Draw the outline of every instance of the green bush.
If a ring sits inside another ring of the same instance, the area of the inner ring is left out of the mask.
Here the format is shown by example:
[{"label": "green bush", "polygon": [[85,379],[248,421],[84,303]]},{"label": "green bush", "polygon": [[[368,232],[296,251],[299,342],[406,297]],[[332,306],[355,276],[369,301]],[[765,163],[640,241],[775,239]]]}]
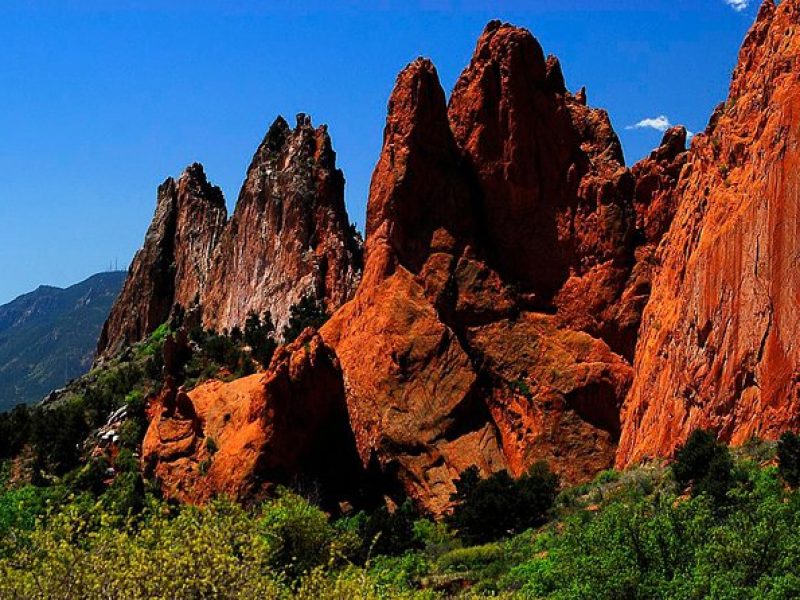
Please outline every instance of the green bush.
[{"label": "green bush", "polygon": [[456,548],[442,555],[437,561],[437,565],[441,570],[448,571],[467,571],[482,567],[502,559],[505,552],[503,546],[497,543],[491,543],[482,545],[463,548]]},{"label": "green bush", "polygon": [[506,471],[500,471],[481,481],[477,468],[473,467],[464,471],[456,482],[456,491],[451,498],[456,504],[448,521],[468,543],[483,543],[511,535],[542,524],[546,521],[549,512],[553,506],[558,488],[558,479],[544,463],[537,463],[524,475],[515,481]]},{"label": "green bush", "polygon": [[276,499],[268,502],[262,507],[262,515],[259,523],[261,531],[270,546],[270,563],[273,568],[280,569],[288,573],[293,577],[297,577],[319,566],[324,565],[335,557],[338,548],[335,544],[335,530],[329,523],[326,515],[318,508],[296,494],[283,490]]},{"label": "green bush", "polygon": [[275,326],[271,317],[271,313],[268,311],[264,313],[263,320],[256,312],[250,312],[247,317],[243,337],[245,343],[250,346],[253,359],[255,360],[265,368],[267,368],[277,347],[277,343],[275,339]]},{"label": "green bush", "polygon": [[380,507],[369,514],[361,514],[349,520],[349,524],[356,530],[361,541],[356,557],[362,562],[375,555],[399,556],[410,550],[420,549],[423,545],[421,541],[415,534],[415,523],[420,515],[410,500],[406,500],[392,511],[385,507]]},{"label": "green bush", "polygon": [[288,344],[294,341],[306,328],[311,327],[318,330],[327,320],[328,316],[321,302],[311,295],[306,295],[299,302],[290,308],[290,316],[288,324],[284,328],[282,333],[283,335],[284,343]]},{"label": "green bush", "polygon": [[714,502],[715,506],[722,507],[727,503],[727,494],[734,484],[733,473],[733,462],[728,447],[716,441],[716,437],[712,432],[701,430],[695,430],[690,436],[685,444],[678,449],[675,455],[675,461],[672,466],[672,471],[677,482],[682,489],[692,484],[692,493],[695,497],[706,493]]}]

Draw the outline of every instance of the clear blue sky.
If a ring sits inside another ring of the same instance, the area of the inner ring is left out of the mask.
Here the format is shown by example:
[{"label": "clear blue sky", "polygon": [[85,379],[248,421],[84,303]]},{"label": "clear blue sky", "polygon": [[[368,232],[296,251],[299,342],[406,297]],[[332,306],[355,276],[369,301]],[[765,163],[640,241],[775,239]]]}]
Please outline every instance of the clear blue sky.
[{"label": "clear blue sky", "polygon": [[275,115],[306,112],[328,125],[347,181],[347,204],[352,219],[363,226],[369,178],[380,149],[386,102],[399,69],[419,55],[431,56],[448,91],[469,59],[478,35],[489,18],[500,18],[531,29],[547,52],[560,56],[570,90],[586,84],[590,104],[608,108],[631,165],[658,143],[661,134],[653,129],[625,129],[641,120],[662,115],[693,130],[703,129],[714,105],[724,99],[739,45],[759,6],[746,0],[561,0],[474,2],[450,0],[350,2],[228,1],[3,0],[0,4],[0,210],[3,238],[0,248],[0,304],[43,283],[66,286],[117,262],[124,269],[141,243],[154,206],[156,185],[194,160],[203,162],[211,180],[222,187],[231,207],[252,154]]}]

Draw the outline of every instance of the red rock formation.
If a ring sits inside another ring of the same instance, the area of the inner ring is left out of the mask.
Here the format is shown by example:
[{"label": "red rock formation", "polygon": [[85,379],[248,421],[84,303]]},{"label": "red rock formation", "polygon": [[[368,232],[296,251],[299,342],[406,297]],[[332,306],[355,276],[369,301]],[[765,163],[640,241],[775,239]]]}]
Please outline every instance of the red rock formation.
[{"label": "red rock formation", "polygon": [[607,336],[619,340],[615,346],[629,361],[633,361],[634,353],[642,314],[650,296],[652,280],[656,273],[658,263],[655,253],[659,243],[668,230],[673,218],[677,205],[675,190],[682,170],[688,157],[686,149],[687,131],[682,127],[676,127],[665,132],[661,145],[646,158],[635,165],[632,170],[636,185],[634,195],[634,206],[636,213],[637,244],[634,253],[635,261],[622,295],[618,303],[612,307],[612,318],[605,319]]},{"label": "red rock formation", "polygon": [[800,389],[800,361],[797,300],[800,295],[800,277],[795,260],[800,252],[799,222],[800,204],[798,132],[800,128],[800,85],[795,74],[800,67],[800,1],[785,0],[777,6],[766,0],[743,45],[727,102],[718,108],[704,134],[697,135],[676,191],[677,213],[658,255],[661,266],[643,319],[636,356],[635,381],[625,405],[617,465],[628,466],[646,456],[669,456],[695,427],[713,428],[725,442],[740,443],[755,435],[772,439],[788,428],[800,427],[800,411],[795,407]]},{"label": "red rock formation", "polygon": [[305,296],[314,296],[330,313],[351,297],[359,279],[362,264],[360,242],[351,228],[344,205],[344,177],[335,164],[335,156],[326,127],[313,128],[309,117],[299,114],[297,126],[293,131],[281,117],[275,121],[253,158],[232,219],[226,223],[226,210],[221,191],[207,182],[201,165],[192,165],[176,183],[170,178],[161,186],[155,215],[143,248],[134,259],[126,285],[107,322],[97,350],[100,358],[112,356],[125,346],[143,339],[165,320],[176,307],[201,307],[204,326],[220,331],[243,325],[249,311],[270,312],[279,332],[286,323],[292,306]]},{"label": "red rock formation", "polygon": [[259,497],[274,483],[286,483],[305,474],[324,483],[341,486],[351,482],[355,455],[351,435],[347,429],[342,380],[336,359],[317,335],[307,333],[290,346],[279,349],[269,371],[230,382],[210,381],[187,393],[168,384],[150,408],[151,423],[143,444],[143,460],[146,475],[158,478],[168,496],[188,502],[199,503],[221,494],[240,500],[252,500]]},{"label": "red rock formation", "polygon": [[489,24],[480,38],[471,63],[458,80],[450,100],[449,113],[455,138],[478,176],[482,193],[481,213],[486,223],[485,244],[491,263],[505,279],[518,287],[527,308],[558,312],[563,323],[600,334],[603,325],[597,319],[618,298],[632,261],[634,217],[630,201],[634,180],[624,166],[621,146],[605,111],[590,108],[566,91],[560,65],[554,57],[546,61],[540,45],[528,31],[495,21]]},{"label": "red rock formation", "polygon": [[106,322],[98,346],[98,357],[112,356],[125,347],[144,338],[167,319],[176,302],[187,307],[203,288],[209,269],[211,256],[227,220],[227,212],[221,190],[209,184],[201,165],[194,164],[187,168],[177,181],[169,177],[159,188],[155,215],[146,235],[144,245],[134,258],[125,285]]},{"label": "red rock formation", "polygon": [[[285,380],[279,357],[265,377],[205,386],[164,406],[148,431],[147,460],[172,495],[197,502],[222,491],[245,497],[257,492],[265,481],[301,470],[295,453],[269,437],[288,430],[302,444],[319,430],[318,403],[324,389],[333,389],[346,408],[354,446],[363,468],[375,468],[435,514],[447,509],[455,477],[474,464],[485,474],[505,468],[518,476],[539,460],[545,460],[569,482],[584,480],[613,464],[620,430],[620,407],[631,383],[630,359],[641,310],[649,293],[653,252],[675,211],[670,192],[685,160],[685,130],[670,131],[661,147],[631,173],[624,165],[619,143],[604,112],[587,106],[585,93],[569,94],[557,59],[546,58],[529,32],[493,21],[481,37],[472,62],[459,79],[448,109],[434,66],[424,58],[413,62],[400,74],[390,99],[382,152],[373,176],[368,207],[364,275],[354,298],[341,307],[319,333],[314,352],[330,357],[331,367],[311,364],[289,383],[265,383]],[[333,173],[328,137],[302,120],[292,133],[282,121],[273,127],[254,160],[235,215],[219,246],[210,281],[225,281],[202,299],[206,320],[231,325],[259,298],[279,317],[288,306],[285,296],[299,289],[334,291],[332,284],[314,288],[327,270],[302,257],[329,256],[329,264],[353,264],[341,251],[348,243],[335,235],[325,241],[298,226],[321,222],[307,208],[318,205],[338,232],[343,226],[339,180]],[[196,471],[204,460],[201,439],[209,435],[226,446],[206,475]],[[320,368],[319,383],[293,410],[288,404]],[[273,263],[249,249],[262,247],[269,239]],[[335,282],[350,281],[350,271],[339,269]],[[318,187],[297,188],[296,180],[316,182]],[[285,453],[279,469],[263,469]],[[318,204],[299,200],[307,192]]]},{"label": "red rock formation", "polygon": [[[597,337],[600,326],[576,316],[588,306],[611,307],[623,291],[633,260],[633,183],[605,114],[588,108],[566,93],[557,60],[545,61],[537,42],[524,30],[492,22],[479,42],[475,57],[458,82],[448,112],[435,70],[428,60],[416,60],[400,74],[390,100],[382,154],[373,175],[368,211],[365,272],[355,299],[340,309],[320,332],[341,361],[351,424],[364,465],[373,460],[398,479],[407,493],[433,512],[445,511],[459,471],[475,463],[484,473],[506,468],[518,475],[543,458],[568,480],[584,479],[612,463],[619,429],[618,410],[630,382],[630,366]],[[557,294],[569,288],[575,293],[555,303]],[[527,312],[533,308],[552,310],[556,315]],[[615,285],[610,291],[601,287],[611,278]]]},{"label": "red rock formation", "polygon": [[281,117],[275,121],[253,158],[234,213],[216,252],[210,278],[214,283],[208,287],[201,300],[205,325],[220,330],[243,324],[250,310],[260,314],[269,310],[279,331],[287,323],[291,306],[307,295],[315,296],[331,313],[349,298],[357,285],[360,272],[360,247],[350,227],[344,203],[344,177],[335,164],[335,155],[325,126],[313,128],[309,117],[301,114],[293,131]]}]

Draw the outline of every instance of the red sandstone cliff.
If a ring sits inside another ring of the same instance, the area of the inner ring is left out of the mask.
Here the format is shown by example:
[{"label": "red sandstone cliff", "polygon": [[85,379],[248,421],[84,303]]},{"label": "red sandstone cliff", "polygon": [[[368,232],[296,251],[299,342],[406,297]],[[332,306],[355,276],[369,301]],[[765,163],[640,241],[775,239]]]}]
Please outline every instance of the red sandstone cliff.
[{"label": "red sandstone cliff", "polygon": [[740,443],[755,435],[774,439],[784,430],[800,426],[800,411],[796,410],[800,377],[798,301],[800,290],[798,218],[800,203],[798,132],[800,128],[800,29],[800,1],[785,0],[778,5],[766,0],[742,47],[727,102],[716,110],[706,131],[695,137],[675,195],[677,210],[671,229],[658,254],[660,268],[643,320],[636,356],[634,383],[622,414],[623,428],[616,464],[627,466],[646,456],[669,456],[695,427],[713,428],[725,442]]},{"label": "red sandstone cliff", "polygon": [[373,460],[397,477],[407,493],[433,512],[445,510],[458,472],[474,463],[485,473],[506,468],[518,475],[542,458],[568,481],[584,479],[612,464],[619,432],[619,408],[630,384],[631,365],[613,349],[633,346],[623,337],[636,331],[617,322],[636,259],[637,234],[633,176],[624,166],[619,143],[605,114],[566,91],[558,61],[545,58],[537,41],[525,30],[492,21],[479,40],[473,59],[458,81],[448,109],[433,65],[418,59],[400,74],[390,100],[382,153],[373,175],[368,210],[365,273],[356,297],[338,311],[320,333],[337,354],[343,373],[349,414],[359,452],[365,464]]}]

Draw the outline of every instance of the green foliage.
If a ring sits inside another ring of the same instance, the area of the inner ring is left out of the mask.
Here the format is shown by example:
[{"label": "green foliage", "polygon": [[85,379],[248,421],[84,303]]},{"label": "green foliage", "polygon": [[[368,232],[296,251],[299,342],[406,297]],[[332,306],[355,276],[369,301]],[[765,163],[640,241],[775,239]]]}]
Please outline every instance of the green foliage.
[{"label": "green foliage", "polygon": [[[204,507],[172,506],[138,494],[138,506],[131,506],[129,490],[134,489],[135,457],[127,451],[116,459],[117,479],[98,499],[89,493],[69,493],[63,485],[44,488],[25,487],[0,493],[0,598],[236,598],[371,599],[498,598],[577,599],[796,598],[800,593],[800,495],[784,487],[776,469],[745,460],[737,464],[726,511],[717,510],[711,495],[679,496],[667,486],[667,470],[652,468],[600,475],[577,495],[576,508],[568,517],[503,540],[471,546],[441,523],[415,518],[405,503],[392,513],[363,514],[331,523],[326,514],[297,495],[285,491],[261,505],[248,510],[219,499]],[[394,538],[388,553],[379,550],[371,534],[376,528]],[[581,511],[582,498],[591,496],[603,488],[601,505]],[[472,495],[487,481],[466,473],[463,481]],[[401,551],[406,533],[415,542]],[[533,474],[544,478],[548,473],[540,467]],[[82,476],[90,482],[92,466]],[[373,551],[362,558],[364,547]],[[387,524],[397,514],[395,526]]]},{"label": "green foliage", "polygon": [[12,411],[5,413],[0,413],[0,460],[6,459],[15,456],[20,452],[27,441],[30,430],[30,410],[24,405],[18,405]]},{"label": "green foliage", "polygon": [[723,507],[727,502],[727,494],[734,484],[733,471],[733,462],[728,447],[717,442],[714,434],[708,431],[700,430],[695,430],[684,445],[677,450],[672,470],[678,485],[684,488],[692,484],[692,495],[697,496],[704,494],[708,495],[717,507]]},{"label": "green foliage", "polygon": [[251,348],[251,354],[254,359],[265,368],[267,368],[277,347],[277,343],[275,339],[275,327],[269,311],[267,311],[262,318],[254,312],[249,313],[246,320],[243,338],[245,343]]},{"label": "green foliage", "polygon": [[778,446],[778,451],[779,471],[786,483],[795,488],[800,484],[800,436],[792,432],[786,432],[781,436]]},{"label": "green foliage", "polygon": [[299,337],[303,330],[309,327],[318,329],[327,321],[328,317],[322,304],[312,295],[306,295],[299,302],[291,307],[289,321],[283,330],[284,343],[290,343]]},{"label": "green foliage", "polygon": [[380,507],[369,514],[362,513],[348,519],[342,519],[338,524],[338,528],[355,532],[360,541],[354,556],[361,562],[365,562],[372,556],[378,555],[397,556],[409,550],[422,548],[423,544],[422,540],[416,534],[415,526],[419,515],[411,500],[407,500],[392,511],[385,507]]},{"label": "green foliage", "polygon": [[260,529],[270,545],[269,562],[274,568],[281,569],[293,577],[296,577],[326,563],[336,557],[335,530],[329,523],[325,513],[298,495],[283,490],[276,499],[269,502],[263,507],[263,515],[259,521]]},{"label": "green foliage", "polygon": [[169,323],[165,322],[155,329],[152,333],[137,349],[138,356],[143,357],[151,357],[161,352],[167,337],[173,333]]},{"label": "green foliage", "polygon": [[800,530],[796,529],[799,517],[797,497],[786,498],[772,470],[749,467],[744,470],[745,479],[732,492],[732,504],[723,516],[716,511],[710,496],[704,495],[680,502],[673,496],[657,496],[633,502],[613,502],[596,514],[580,513],[568,520],[563,534],[550,538],[547,551],[515,568],[512,580],[525,597],[570,599],[587,598],[607,599],[624,598],[789,598],[798,593],[800,582],[796,560],[800,551]]},{"label": "green foliage", "polygon": [[444,571],[460,571],[476,569],[498,561],[504,556],[504,549],[502,545],[497,543],[490,543],[490,544],[454,549],[440,557],[437,562],[437,566]]},{"label": "green foliage", "polygon": [[498,472],[484,480],[480,480],[477,468],[473,467],[463,472],[456,484],[456,491],[452,498],[456,504],[449,521],[463,539],[470,543],[483,543],[499,539],[544,523],[554,503],[558,486],[558,479],[544,463],[536,463],[527,474],[515,481],[504,471]]}]

